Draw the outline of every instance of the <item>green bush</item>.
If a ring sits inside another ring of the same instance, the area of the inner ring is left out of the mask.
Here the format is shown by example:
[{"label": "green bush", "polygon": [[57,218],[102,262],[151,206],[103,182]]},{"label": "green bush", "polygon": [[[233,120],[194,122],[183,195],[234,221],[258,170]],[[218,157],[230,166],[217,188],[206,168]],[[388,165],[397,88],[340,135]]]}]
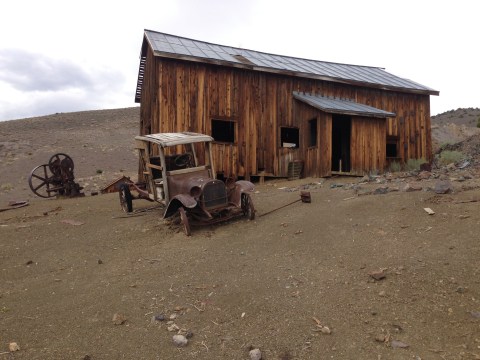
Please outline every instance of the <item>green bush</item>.
[{"label": "green bush", "polygon": [[477,119],[477,128],[480,128],[480,115]]},{"label": "green bush", "polygon": [[408,159],[407,163],[405,165],[405,170],[408,171],[418,170],[420,169],[420,165],[427,162],[425,159],[421,158],[419,159]]},{"label": "green bush", "polygon": [[439,161],[441,165],[447,165],[451,163],[455,163],[461,160],[464,156],[463,152],[446,150],[441,152],[439,157]]},{"label": "green bush", "polygon": [[402,167],[400,162],[395,161],[390,164],[389,169],[390,172],[397,172],[401,171]]},{"label": "green bush", "polygon": [[445,142],[441,144],[440,145],[440,150],[443,151],[444,151],[444,149],[448,146],[454,144],[451,142]]}]

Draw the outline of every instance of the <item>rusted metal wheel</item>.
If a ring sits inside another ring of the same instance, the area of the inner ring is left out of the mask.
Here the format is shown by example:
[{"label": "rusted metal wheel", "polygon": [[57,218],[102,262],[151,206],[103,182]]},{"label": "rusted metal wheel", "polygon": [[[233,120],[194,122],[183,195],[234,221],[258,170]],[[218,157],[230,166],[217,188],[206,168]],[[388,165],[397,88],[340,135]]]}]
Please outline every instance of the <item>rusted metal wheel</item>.
[{"label": "rusted metal wheel", "polygon": [[129,186],[126,184],[122,184],[119,189],[119,193],[120,203],[121,207],[124,212],[129,213],[133,211],[133,199],[130,190]]},{"label": "rusted metal wheel", "polygon": [[255,218],[255,210],[253,204],[253,203],[249,194],[242,194],[241,201],[241,207],[244,215],[250,220],[254,220]]},{"label": "rusted metal wheel", "polygon": [[55,196],[59,189],[58,184],[52,184],[52,177],[49,173],[49,166],[46,164],[35,167],[32,171],[29,176],[28,182],[31,189],[37,196],[44,198],[49,198]]},{"label": "rusted metal wheel", "polygon": [[73,173],[74,168],[74,164],[72,158],[66,154],[62,153],[57,153],[52,156],[49,161],[48,165],[51,172],[55,175],[59,176],[62,168],[70,173]]},{"label": "rusted metal wheel", "polygon": [[179,208],[180,218],[184,228],[184,231],[187,236],[190,236],[191,234],[190,226],[188,218],[184,208],[182,207]]}]

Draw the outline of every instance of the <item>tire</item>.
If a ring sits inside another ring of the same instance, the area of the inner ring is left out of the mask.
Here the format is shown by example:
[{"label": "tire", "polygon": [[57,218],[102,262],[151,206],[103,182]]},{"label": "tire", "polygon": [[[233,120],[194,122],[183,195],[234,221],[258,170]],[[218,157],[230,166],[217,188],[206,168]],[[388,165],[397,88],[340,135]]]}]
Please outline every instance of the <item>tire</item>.
[{"label": "tire", "polygon": [[131,213],[133,210],[133,199],[128,184],[121,184],[119,190],[120,204],[122,208],[123,211],[127,213]]},{"label": "tire", "polygon": [[191,234],[191,232],[188,218],[184,208],[182,207],[179,208],[180,218],[183,225],[185,234],[188,236],[192,235]]},{"label": "tire", "polygon": [[244,215],[250,220],[254,220],[255,218],[255,210],[253,204],[253,203],[249,194],[242,194],[241,203],[241,207]]}]

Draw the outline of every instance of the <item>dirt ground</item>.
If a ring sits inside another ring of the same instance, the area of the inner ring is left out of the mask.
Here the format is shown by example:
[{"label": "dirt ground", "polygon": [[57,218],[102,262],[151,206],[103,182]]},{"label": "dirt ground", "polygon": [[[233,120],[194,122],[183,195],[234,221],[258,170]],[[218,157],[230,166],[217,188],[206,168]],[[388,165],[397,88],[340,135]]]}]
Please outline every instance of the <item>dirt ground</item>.
[{"label": "dirt ground", "polygon": [[[94,134],[103,140],[113,136],[107,125],[92,122],[92,131],[79,141],[80,134],[43,145],[34,143],[35,133],[20,136],[13,126],[8,140],[0,137],[2,190],[0,208],[12,199],[30,201],[26,207],[0,212],[0,359],[249,359],[249,349],[259,348],[264,359],[480,359],[480,211],[480,175],[478,169],[454,170],[428,177],[402,175],[365,179],[354,178],[304,179],[289,181],[280,179],[257,183],[253,199],[257,212],[254,222],[241,218],[213,227],[193,228],[192,237],[186,237],[177,224],[163,221],[160,209],[147,210],[153,203],[135,200],[133,217],[121,212],[117,194],[90,196],[90,189],[99,188],[110,178],[136,170],[136,156],[125,149],[130,145],[131,137],[120,150],[114,140],[103,151],[92,139]],[[49,151],[72,153],[80,184],[88,183],[85,197],[72,199],[42,199],[32,196],[25,182],[34,160],[43,160]],[[123,137],[136,133],[135,117],[124,110],[121,131]],[[440,179],[449,180],[454,191],[440,196],[431,190]],[[270,210],[300,199],[300,190],[311,192],[312,204],[297,202],[268,214]],[[172,335],[179,333],[191,335],[187,347],[179,348],[172,343]],[[11,342],[18,343],[19,351],[9,352]],[[45,154],[35,154],[32,148],[45,148]],[[436,214],[428,215],[424,208],[431,208]],[[415,191],[404,191],[407,184]],[[81,153],[82,148],[93,152]]]}]

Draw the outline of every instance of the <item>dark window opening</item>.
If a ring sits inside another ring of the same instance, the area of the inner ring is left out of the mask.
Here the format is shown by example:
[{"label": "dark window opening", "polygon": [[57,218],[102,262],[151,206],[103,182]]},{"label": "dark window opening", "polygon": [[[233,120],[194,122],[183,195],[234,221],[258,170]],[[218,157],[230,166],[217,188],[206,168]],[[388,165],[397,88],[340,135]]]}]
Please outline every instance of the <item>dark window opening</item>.
[{"label": "dark window opening", "polygon": [[235,125],[236,125],[234,121],[229,121],[212,119],[211,134],[215,141],[219,142],[234,143],[235,141]]},{"label": "dark window opening", "polygon": [[386,148],[386,157],[389,158],[394,158],[398,157],[398,151],[397,142],[397,138],[389,138],[387,139]]},{"label": "dark window opening", "polygon": [[309,147],[313,147],[317,145],[317,120],[316,118],[314,119],[309,120]]},{"label": "dark window opening", "polygon": [[281,140],[280,138],[281,147],[290,148],[298,148],[299,146],[299,129],[297,128],[281,127]]}]

